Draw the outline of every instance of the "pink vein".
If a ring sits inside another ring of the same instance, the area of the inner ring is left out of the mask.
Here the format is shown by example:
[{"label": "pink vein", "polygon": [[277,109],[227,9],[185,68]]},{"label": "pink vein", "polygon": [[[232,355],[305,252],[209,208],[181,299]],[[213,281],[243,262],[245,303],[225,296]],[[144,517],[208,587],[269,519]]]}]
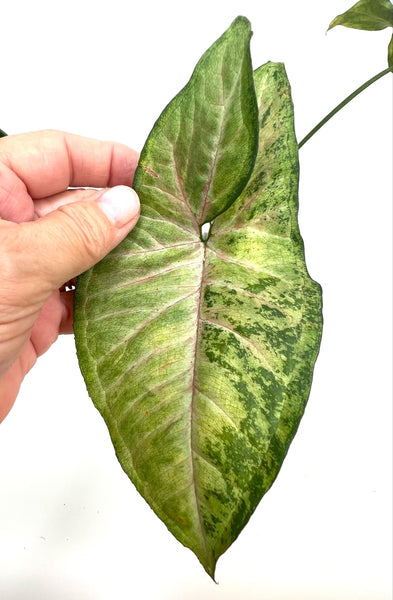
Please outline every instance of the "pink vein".
[{"label": "pink vein", "polygon": [[199,225],[187,201],[183,186],[183,182],[182,178],[180,174],[175,152],[174,144],[173,143],[164,132],[163,132],[169,143],[172,147],[172,152],[174,168],[177,182],[178,186],[181,196],[180,200],[183,202],[188,211],[195,226],[195,230],[199,233]]},{"label": "pink vein", "polygon": [[274,273],[272,273],[263,268],[261,269],[256,268],[256,265],[252,263],[248,263],[237,260],[226,256],[209,246],[209,250],[213,253],[220,259],[225,262],[226,262],[238,265],[254,271],[263,273],[269,276],[284,282],[290,285],[294,284],[290,281],[286,280],[285,278],[281,277]]},{"label": "pink vein", "polygon": [[[178,344],[180,340],[176,339],[172,343],[167,345],[155,348],[148,354],[143,356],[134,362],[115,379],[108,385],[106,389],[108,391],[120,383],[122,380],[127,378],[134,369],[140,366],[148,361],[153,357],[161,354],[166,351],[170,348],[172,348]],[[186,337],[184,343],[190,338],[191,337]]]},{"label": "pink vein", "polygon": [[[199,264],[198,260],[180,264],[170,268],[156,272],[145,277],[137,279],[121,284],[117,284],[111,288],[105,288],[105,294],[110,294],[123,288],[129,287],[141,283],[146,282],[171,272],[175,271],[184,267],[184,268]],[[89,296],[91,298],[102,295],[102,292],[98,292]]]},{"label": "pink vein", "polygon": [[205,318],[201,320],[217,328],[226,330],[234,335],[238,338],[244,343],[248,346],[250,346],[254,349],[258,356],[258,357],[262,359],[266,366],[270,371],[274,372],[274,368],[272,367],[264,356],[262,351],[260,347],[255,344],[249,339],[245,337],[234,329],[230,327],[209,319]]},{"label": "pink vein", "polygon": [[134,332],[128,337],[122,340],[108,351],[107,355],[100,357],[97,361],[98,365],[107,359],[108,355],[116,351],[120,347],[124,344],[128,343],[133,339],[146,327],[153,322],[159,317],[163,315],[166,311],[170,310],[172,307],[186,299],[198,293],[198,289],[196,289],[182,297],[175,300],[175,301],[168,305],[158,312],[154,314],[154,316],[147,320],[142,323],[141,326],[134,330]]},{"label": "pink vein", "polygon": [[142,278],[130,281],[131,282],[124,283],[115,287],[114,289],[119,289],[137,284],[151,280],[171,272],[184,268],[199,264],[199,261],[190,261],[192,262],[182,263],[164,270],[159,271]]},{"label": "pink vein", "polygon": [[224,120],[222,119],[219,136],[215,152],[208,179],[203,193],[204,195],[203,205],[201,215],[201,221],[203,222],[205,218],[205,210],[208,196],[212,182],[215,169],[217,162],[218,157],[223,134],[223,124]]},{"label": "pink vein", "polygon": [[[221,121],[218,139],[214,156],[209,175],[204,191],[204,201],[201,214],[201,222],[205,221],[205,210],[207,202],[207,199],[213,179],[213,177],[215,170],[219,154],[221,149],[221,145],[223,137],[224,125],[226,120],[225,117],[225,110],[222,117]],[[231,99],[237,89],[237,84],[239,79],[241,75],[241,71],[239,71],[237,79],[226,101],[227,105],[230,103]],[[222,107],[225,108],[225,98],[223,97],[222,103]],[[224,90],[222,90],[223,94],[224,96]],[[223,80],[223,74],[222,77]]]},{"label": "pink vein", "polygon": [[228,413],[212,398],[205,393],[203,392],[195,386],[195,389],[203,396],[218,410],[222,413],[235,429],[237,431],[239,431],[239,428]]},{"label": "pink vein", "polygon": [[[164,380],[152,387],[146,390],[133,399],[132,403],[121,413],[120,418],[123,422],[129,413],[133,412],[143,400],[147,396],[151,394],[159,391],[166,387],[175,381],[177,381],[184,376],[189,373],[189,367],[181,372],[175,374],[171,377]],[[154,406],[154,408],[150,409],[149,413],[158,411],[169,402],[172,400],[168,397],[167,399]],[[144,415],[133,421],[133,426],[136,426],[140,419],[144,417]]]},{"label": "pink vein", "polygon": [[110,255],[107,255],[103,260],[107,258],[119,257],[123,256],[131,259],[134,255],[143,254],[149,254],[155,252],[161,252],[166,250],[185,246],[200,245],[201,241],[200,242],[199,237],[197,240],[188,242],[183,242],[176,244],[162,246],[158,248],[148,249],[144,249],[140,251],[129,251],[131,250],[120,252],[114,252],[112,251]]},{"label": "pink vein", "polygon": [[207,285],[209,284],[213,286],[225,287],[231,290],[234,290],[248,297],[258,300],[260,304],[276,310],[282,314],[287,317],[290,315],[277,305],[270,302],[261,294],[253,293],[238,286],[233,285],[222,281],[210,280],[206,280],[205,283]]},{"label": "pink vein", "polygon": [[174,416],[170,419],[153,430],[146,435],[142,437],[134,447],[130,450],[130,454],[135,462],[136,457],[141,450],[143,445],[149,440],[164,432],[172,425],[182,420],[182,419],[188,411],[187,409],[181,413]]}]

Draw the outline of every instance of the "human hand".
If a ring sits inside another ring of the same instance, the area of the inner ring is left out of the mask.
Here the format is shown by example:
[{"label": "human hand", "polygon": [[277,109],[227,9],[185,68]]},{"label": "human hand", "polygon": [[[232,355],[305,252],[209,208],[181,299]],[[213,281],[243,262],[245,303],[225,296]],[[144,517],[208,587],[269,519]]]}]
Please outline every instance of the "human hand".
[{"label": "human hand", "polygon": [[[64,284],[95,264],[120,242],[135,225],[139,216],[139,199],[130,187],[138,159],[138,154],[124,145],[94,140],[60,132],[48,131],[4,137],[0,141],[0,423],[13,405],[24,377],[39,357],[47,350],[60,334],[72,332],[72,318],[73,292],[63,291]],[[82,186],[110,189],[67,189]]]}]

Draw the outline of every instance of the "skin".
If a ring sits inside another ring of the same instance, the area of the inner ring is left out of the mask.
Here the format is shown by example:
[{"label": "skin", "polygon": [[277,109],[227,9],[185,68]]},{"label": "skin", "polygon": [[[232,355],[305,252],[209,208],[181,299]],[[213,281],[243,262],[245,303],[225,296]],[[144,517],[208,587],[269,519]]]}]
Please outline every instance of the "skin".
[{"label": "skin", "polygon": [[[7,415],[17,396],[22,380],[41,355],[48,350],[61,333],[72,333],[72,317],[73,291],[65,291],[65,284],[100,260],[122,240],[135,225],[139,216],[139,203],[135,193],[130,189],[139,154],[122,144],[94,140],[54,131],[44,131],[7,137],[0,139],[0,422]],[[70,189],[84,186],[102,189]]]}]

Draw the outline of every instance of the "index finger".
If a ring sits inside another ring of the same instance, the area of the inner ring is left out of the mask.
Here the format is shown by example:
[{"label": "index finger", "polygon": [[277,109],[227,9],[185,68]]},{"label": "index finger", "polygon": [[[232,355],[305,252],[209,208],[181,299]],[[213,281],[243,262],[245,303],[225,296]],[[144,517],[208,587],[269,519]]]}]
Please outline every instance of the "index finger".
[{"label": "index finger", "polygon": [[47,197],[64,191],[69,187],[111,187],[115,185],[131,185],[138,160],[138,152],[120,143],[92,139],[77,135],[56,131],[40,131],[31,133],[13,135],[1,139],[0,148],[0,158],[24,183],[32,199]]}]

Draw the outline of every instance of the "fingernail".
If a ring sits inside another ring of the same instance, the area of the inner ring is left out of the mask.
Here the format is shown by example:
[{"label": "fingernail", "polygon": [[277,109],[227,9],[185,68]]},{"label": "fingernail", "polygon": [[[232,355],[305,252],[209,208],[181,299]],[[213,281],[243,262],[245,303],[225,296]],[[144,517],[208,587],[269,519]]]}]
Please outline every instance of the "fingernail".
[{"label": "fingernail", "polygon": [[121,227],[127,224],[139,214],[140,206],[139,198],[134,190],[130,187],[121,185],[109,189],[98,199],[98,203],[109,220],[118,227]]}]

